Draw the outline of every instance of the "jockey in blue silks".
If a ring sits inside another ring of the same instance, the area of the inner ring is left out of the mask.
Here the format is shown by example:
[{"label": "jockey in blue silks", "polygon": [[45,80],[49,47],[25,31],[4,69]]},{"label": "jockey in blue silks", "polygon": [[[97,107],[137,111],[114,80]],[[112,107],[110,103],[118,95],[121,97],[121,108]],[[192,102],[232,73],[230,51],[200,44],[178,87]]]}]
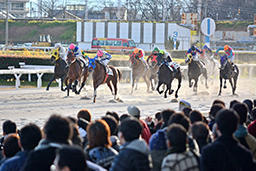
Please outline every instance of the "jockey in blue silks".
[{"label": "jockey in blue silks", "polygon": [[[199,60],[198,53],[201,54],[202,54],[202,51],[201,51],[197,48],[195,46],[191,46],[191,47],[186,53],[186,55],[191,54],[193,58],[194,61],[198,61],[199,64],[202,68],[203,66],[203,65],[201,61]],[[187,56],[186,63],[189,59]]]},{"label": "jockey in blue silks", "polygon": [[233,60],[234,62],[235,55],[232,48],[230,46],[226,45],[225,44],[224,48],[219,48],[216,52],[217,55],[220,50],[224,50],[225,53],[228,59],[231,63],[233,66]]},{"label": "jockey in blue silks", "polygon": [[211,59],[213,58],[212,51],[207,45],[204,45],[202,49],[204,57],[205,55]]},{"label": "jockey in blue silks", "polygon": [[72,43],[71,43],[68,49],[68,51],[72,51],[77,59],[81,61],[82,61],[86,66],[87,62],[84,58],[82,54],[82,50],[77,46]]}]

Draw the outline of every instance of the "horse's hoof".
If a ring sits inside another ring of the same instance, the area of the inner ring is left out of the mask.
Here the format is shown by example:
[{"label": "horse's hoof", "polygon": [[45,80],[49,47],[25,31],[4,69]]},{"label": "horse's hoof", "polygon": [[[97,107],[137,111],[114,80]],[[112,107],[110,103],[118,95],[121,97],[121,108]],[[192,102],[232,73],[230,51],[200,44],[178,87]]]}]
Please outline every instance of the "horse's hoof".
[{"label": "horse's hoof", "polygon": [[119,98],[115,99],[119,102],[123,103],[124,101]]},{"label": "horse's hoof", "polygon": [[75,90],[75,94],[79,95],[81,93],[76,91]]},{"label": "horse's hoof", "polygon": [[82,100],[88,100],[92,99],[86,96],[79,98]]},{"label": "horse's hoof", "polygon": [[206,86],[206,90],[207,89],[210,87]]},{"label": "horse's hoof", "polygon": [[49,91],[49,88],[46,88],[46,91]]},{"label": "horse's hoof", "polygon": [[164,91],[159,91],[159,94],[162,94],[163,92]]},{"label": "horse's hoof", "polygon": [[225,89],[228,87],[226,86],[222,87]]},{"label": "horse's hoof", "polygon": [[176,99],[177,98],[173,99],[169,102],[173,103],[177,103],[179,101]]},{"label": "horse's hoof", "polygon": [[177,93],[175,96],[176,100],[178,97]]},{"label": "horse's hoof", "polygon": [[238,94],[234,93],[233,92],[233,96],[240,96]]},{"label": "horse's hoof", "polygon": [[109,99],[109,103],[116,103],[118,102],[114,99],[110,100]]},{"label": "horse's hoof", "polygon": [[169,93],[170,96],[174,91],[175,90],[171,90]]}]

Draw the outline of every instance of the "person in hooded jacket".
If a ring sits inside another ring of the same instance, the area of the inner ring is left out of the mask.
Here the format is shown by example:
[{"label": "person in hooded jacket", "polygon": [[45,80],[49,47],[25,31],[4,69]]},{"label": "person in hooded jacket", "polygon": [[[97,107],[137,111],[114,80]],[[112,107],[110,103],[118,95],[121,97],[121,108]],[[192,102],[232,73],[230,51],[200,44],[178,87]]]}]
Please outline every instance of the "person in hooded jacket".
[{"label": "person in hooded jacket", "polygon": [[115,158],[109,171],[147,171],[151,170],[151,161],[149,153],[149,149],[145,141],[141,139],[139,139],[142,131],[142,126],[139,120],[135,118],[127,118],[122,122],[119,128],[118,137],[119,135],[120,142],[122,145],[121,149],[119,153]]}]

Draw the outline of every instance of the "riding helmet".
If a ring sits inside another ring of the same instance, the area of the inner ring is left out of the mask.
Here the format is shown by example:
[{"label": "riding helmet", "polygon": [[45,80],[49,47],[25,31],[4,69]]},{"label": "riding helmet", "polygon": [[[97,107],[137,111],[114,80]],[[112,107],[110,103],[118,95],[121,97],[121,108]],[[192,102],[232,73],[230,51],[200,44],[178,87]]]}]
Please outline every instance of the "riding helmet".
[{"label": "riding helmet", "polygon": [[192,46],[191,47],[192,52],[193,51],[197,50],[196,49],[194,45]]},{"label": "riding helmet", "polygon": [[229,46],[227,45],[224,46],[224,51],[227,51],[229,48]]}]

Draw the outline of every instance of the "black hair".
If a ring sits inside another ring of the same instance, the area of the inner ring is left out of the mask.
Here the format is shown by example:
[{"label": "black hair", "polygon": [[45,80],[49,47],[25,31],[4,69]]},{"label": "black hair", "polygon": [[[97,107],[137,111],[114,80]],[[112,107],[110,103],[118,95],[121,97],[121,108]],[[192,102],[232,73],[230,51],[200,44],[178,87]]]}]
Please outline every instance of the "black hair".
[{"label": "black hair", "polygon": [[182,125],[178,124],[171,124],[173,125],[168,126],[167,133],[167,138],[170,143],[171,147],[177,147],[175,148],[180,150],[182,150],[178,152],[184,152],[186,150],[187,138],[187,134],[185,129]]},{"label": "black hair", "polygon": [[219,104],[215,104],[211,106],[213,107],[210,108],[209,116],[211,119],[215,119],[217,112],[224,108],[223,105]]},{"label": "black hair", "polygon": [[31,123],[29,124],[24,126],[20,131],[20,141],[23,149],[26,150],[33,150],[38,144],[42,137],[42,134],[40,128],[35,124]]},{"label": "black hair", "polygon": [[155,114],[155,118],[159,121],[162,119],[161,112],[158,112]]},{"label": "black hair", "polygon": [[188,132],[190,124],[189,118],[187,117],[182,113],[176,113],[172,115],[168,123],[168,125],[174,124],[174,123],[182,125],[186,130]]},{"label": "black hair", "polygon": [[70,170],[71,171],[86,171],[88,170],[87,167],[86,159],[84,151],[80,148],[73,146],[65,146],[57,150],[57,154],[56,156],[58,160],[57,159],[57,164],[60,169],[64,168],[66,165]]},{"label": "black hair", "polygon": [[209,136],[209,129],[208,125],[203,122],[199,121],[200,122],[196,122],[192,125],[191,130],[193,138],[197,140],[207,140]]},{"label": "black hair", "polygon": [[120,117],[120,122],[122,122],[126,119],[130,118],[131,116],[128,114],[122,114]]},{"label": "black hair", "polygon": [[109,115],[105,115],[107,116],[103,116],[101,119],[106,121],[110,128],[111,135],[117,135],[117,130],[118,124],[116,120],[113,116]]},{"label": "black hair", "polygon": [[253,108],[253,101],[249,99],[246,99],[242,102],[247,105],[248,109],[248,111],[250,114]]},{"label": "black hair", "polygon": [[241,103],[237,100],[234,100],[230,101],[229,109],[230,107],[230,109],[233,108],[234,105],[238,103]]},{"label": "black hair", "polygon": [[182,110],[183,113],[188,117],[189,117],[190,113],[192,110],[190,107],[184,107]]},{"label": "black hair", "polygon": [[164,124],[163,127],[164,127],[168,126],[168,122],[170,118],[175,112],[176,111],[169,109],[165,109],[167,110],[163,110],[161,113],[161,115],[163,119]]},{"label": "black hair", "polygon": [[132,118],[128,118],[123,121],[119,127],[119,132],[121,132],[123,134],[125,141],[129,142],[139,138],[142,132],[142,127],[143,129],[142,125],[138,119],[134,118],[130,117]]},{"label": "black hair", "polygon": [[246,104],[242,103],[238,103],[234,104],[232,108],[236,111],[240,118],[240,124],[242,124],[246,122],[247,120],[248,108]]},{"label": "black hair", "polygon": [[43,129],[46,136],[46,139],[50,141],[61,143],[67,143],[70,138],[71,138],[73,134],[73,130],[71,126],[71,121],[66,118],[63,117],[59,115],[52,115],[45,124]]},{"label": "black hair", "polygon": [[192,124],[198,121],[203,121],[203,116],[201,112],[197,110],[192,110],[190,113],[190,114],[189,118]]},{"label": "black hair", "polygon": [[117,124],[120,120],[119,115],[115,112],[109,112],[109,111],[105,114],[108,115],[109,115],[115,118],[117,122]]},{"label": "black hair", "polygon": [[217,99],[213,101],[212,105],[214,105],[218,104],[223,105],[224,108],[225,106],[225,102],[219,99]]},{"label": "black hair", "polygon": [[6,120],[3,124],[3,133],[6,135],[12,133],[16,133],[17,132],[17,128],[16,123],[10,120]]},{"label": "black hair", "polygon": [[231,135],[236,131],[239,121],[239,115],[234,110],[230,109],[223,109],[219,111],[216,116],[216,121],[218,128],[223,135]]}]

